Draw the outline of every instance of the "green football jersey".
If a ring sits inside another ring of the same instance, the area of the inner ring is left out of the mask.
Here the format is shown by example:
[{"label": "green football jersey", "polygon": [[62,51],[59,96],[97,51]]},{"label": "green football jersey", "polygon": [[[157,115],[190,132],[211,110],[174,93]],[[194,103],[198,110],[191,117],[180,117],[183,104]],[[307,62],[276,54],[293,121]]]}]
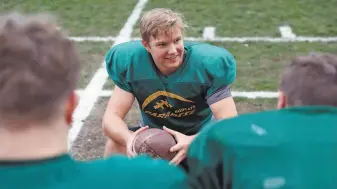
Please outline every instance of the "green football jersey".
[{"label": "green football jersey", "polygon": [[236,75],[236,67],[234,58],[226,49],[207,44],[187,42],[184,43],[185,54],[182,66],[175,72],[168,76],[161,75],[156,67],[151,56],[145,49],[140,41],[132,41],[117,45],[110,49],[106,56],[106,67],[109,75],[116,85],[124,90],[132,93],[138,101],[144,124],[152,127],[161,128],[165,126],[174,130],[187,134],[194,134],[198,132],[203,125],[209,122],[212,118],[212,113],[206,99],[217,91],[223,87],[229,86],[235,79]]},{"label": "green football jersey", "polygon": [[304,107],[296,107],[250,114],[242,115],[232,119],[223,120],[211,125],[202,131],[190,147],[188,154],[188,164],[190,168],[188,179],[192,187],[200,189],[204,188],[221,189],[227,188],[242,189],[333,189],[337,188],[337,108],[320,106],[315,107],[306,106]]},{"label": "green football jersey", "polygon": [[0,188],[3,189],[87,189],[149,189],[157,188],[170,189],[184,189],[187,187],[184,173],[177,167],[169,165],[166,161],[160,160],[153,160],[148,157],[141,156],[134,159],[128,159],[127,157],[119,156],[112,157],[106,160],[98,160],[87,162],[80,162],[74,161],[69,155],[64,155],[53,158],[41,160],[20,162],[16,161],[0,161]]}]

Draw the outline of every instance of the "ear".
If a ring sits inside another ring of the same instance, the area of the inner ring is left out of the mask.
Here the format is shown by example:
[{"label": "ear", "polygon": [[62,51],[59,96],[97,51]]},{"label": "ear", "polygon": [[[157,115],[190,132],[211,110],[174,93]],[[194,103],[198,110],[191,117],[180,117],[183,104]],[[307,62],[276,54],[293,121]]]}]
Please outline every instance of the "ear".
[{"label": "ear", "polygon": [[150,51],[150,46],[148,42],[144,40],[142,40],[142,43],[145,48],[149,53]]},{"label": "ear", "polygon": [[65,119],[67,124],[70,125],[72,123],[73,119],[73,115],[76,108],[78,104],[79,99],[77,94],[73,91],[68,98],[66,104]]},{"label": "ear", "polygon": [[287,101],[286,97],[282,91],[279,91],[279,93],[277,107],[279,109],[285,108],[287,105]]}]

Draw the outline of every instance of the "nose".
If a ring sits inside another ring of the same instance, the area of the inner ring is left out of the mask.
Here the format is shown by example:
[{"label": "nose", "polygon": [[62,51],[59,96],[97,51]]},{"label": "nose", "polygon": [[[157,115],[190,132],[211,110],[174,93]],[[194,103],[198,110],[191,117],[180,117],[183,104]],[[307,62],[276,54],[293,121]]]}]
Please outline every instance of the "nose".
[{"label": "nose", "polygon": [[176,46],[173,44],[172,43],[169,47],[168,55],[169,54],[176,54],[177,52]]}]

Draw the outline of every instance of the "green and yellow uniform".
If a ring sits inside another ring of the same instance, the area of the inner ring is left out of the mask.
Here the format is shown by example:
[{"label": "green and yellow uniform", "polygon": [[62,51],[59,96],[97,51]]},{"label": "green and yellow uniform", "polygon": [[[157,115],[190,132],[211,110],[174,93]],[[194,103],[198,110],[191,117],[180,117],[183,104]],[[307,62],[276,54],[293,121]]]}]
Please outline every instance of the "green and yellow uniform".
[{"label": "green and yellow uniform", "polygon": [[156,67],[151,56],[146,50],[140,41],[132,41],[117,45],[110,49],[106,56],[106,66],[108,74],[117,86],[124,90],[133,94],[138,101],[144,125],[148,125],[151,127],[161,128],[165,125],[169,128],[187,135],[197,134],[200,128],[211,120],[213,115],[210,109],[210,104],[214,103],[224,98],[228,97],[228,93],[220,92],[226,89],[235,80],[236,74],[236,70],[235,59],[226,49],[207,44],[199,43],[185,42],[184,47],[185,53],[182,66],[175,72],[169,76],[165,76],[160,73]]}]

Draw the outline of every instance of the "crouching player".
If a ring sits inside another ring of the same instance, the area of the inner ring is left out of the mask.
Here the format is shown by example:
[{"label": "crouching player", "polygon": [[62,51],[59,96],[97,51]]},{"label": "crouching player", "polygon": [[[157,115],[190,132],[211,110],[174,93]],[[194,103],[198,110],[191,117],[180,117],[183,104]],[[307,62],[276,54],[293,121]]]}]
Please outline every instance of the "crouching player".
[{"label": "crouching player", "polygon": [[134,156],[131,145],[135,135],[147,127],[132,129],[137,131],[132,133],[124,121],[125,116],[136,98],[139,105],[144,126],[152,128],[163,128],[175,137],[177,144],[171,148],[171,152],[176,152],[176,156],[171,160],[171,164],[180,165],[187,170],[185,159],[189,145],[202,127],[213,119],[221,119],[236,116],[237,112],[230,90],[230,86],[236,77],[236,67],[234,57],[226,49],[207,44],[184,42],[184,31],[186,25],[183,18],[180,14],[168,9],[154,9],[144,13],[140,22],[140,30],[142,37],[142,41],[133,41],[117,45],[108,52],[106,58],[106,67],[110,77],[115,82],[115,87],[104,116],[103,125],[105,133],[109,138],[106,146],[105,157],[115,153],[120,153]]}]

